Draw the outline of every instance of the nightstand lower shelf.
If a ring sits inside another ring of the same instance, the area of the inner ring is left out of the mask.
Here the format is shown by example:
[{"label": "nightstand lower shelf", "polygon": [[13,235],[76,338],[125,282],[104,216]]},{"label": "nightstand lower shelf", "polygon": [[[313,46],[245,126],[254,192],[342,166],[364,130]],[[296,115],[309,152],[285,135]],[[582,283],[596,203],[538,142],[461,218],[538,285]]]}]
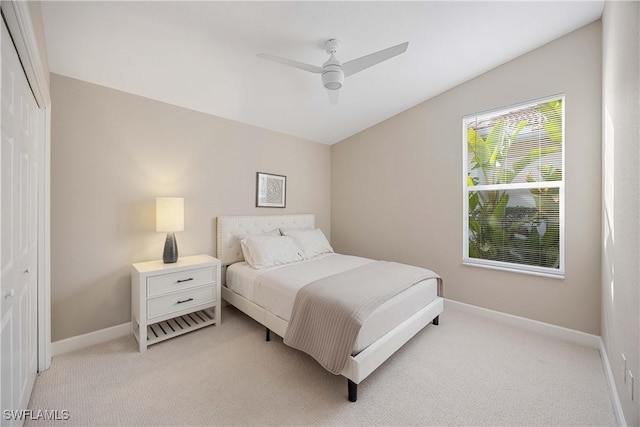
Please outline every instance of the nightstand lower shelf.
[{"label": "nightstand lower shelf", "polygon": [[147,326],[147,345],[151,345],[182,334],[190,332],[215,323],[216,322],[214,310],[218,308],[214,307],[201,310],[156,323],[151,324]]}]

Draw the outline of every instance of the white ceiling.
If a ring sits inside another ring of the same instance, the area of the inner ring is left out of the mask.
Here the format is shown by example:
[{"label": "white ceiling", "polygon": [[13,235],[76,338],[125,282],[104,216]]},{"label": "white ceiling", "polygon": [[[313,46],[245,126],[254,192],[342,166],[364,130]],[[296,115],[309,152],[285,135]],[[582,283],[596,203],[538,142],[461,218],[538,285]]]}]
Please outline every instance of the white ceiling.
[{"label": "white ceiling", "polygon": [[[50,66],[52,72],[237,121],[327,144],[333,144],[599,18],[605,3],[598,1],[487,2],[483,1],[379,2],[311,2],[301,1],[279,2],[181,2],[147,1],[141,2],[49,1],[42,4]],[[328,38],[339,38],[343,44],[336,57],[344,62],[406,41],[410,43],[407,52],[346,79],[338,105],[330,105],[319,76],[258,58],[256,54],[264,52],[320,66],[328,57],[322,46]]]}]

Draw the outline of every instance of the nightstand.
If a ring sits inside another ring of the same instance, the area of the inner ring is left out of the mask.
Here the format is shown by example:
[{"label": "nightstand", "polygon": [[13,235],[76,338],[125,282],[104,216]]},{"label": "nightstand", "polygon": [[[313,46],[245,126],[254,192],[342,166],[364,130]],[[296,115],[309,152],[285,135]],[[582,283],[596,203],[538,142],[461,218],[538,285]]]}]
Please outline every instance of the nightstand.
[{"label": "nightstand", "polygon": [[208,255],[198,255],[194,256],[180,257],[176,263],[166,264],[161,260],[132,264],[132,305],[132,331],[139,344],[139,352],[144,352],[148,346],[185,333],[213,324],[219,325],[221,320],[220,285],[221,264],[219,260]]}]

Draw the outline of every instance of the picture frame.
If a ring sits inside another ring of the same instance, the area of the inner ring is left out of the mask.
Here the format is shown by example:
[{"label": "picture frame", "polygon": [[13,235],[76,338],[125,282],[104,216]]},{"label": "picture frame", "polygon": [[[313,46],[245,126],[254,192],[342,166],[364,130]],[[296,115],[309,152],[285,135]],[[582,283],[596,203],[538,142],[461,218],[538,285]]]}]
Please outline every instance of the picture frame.
[{"label": "picture frame", "polygon": [[286,208],[286,176],[260,172],[256,172],[256,207],[282,208]]}]

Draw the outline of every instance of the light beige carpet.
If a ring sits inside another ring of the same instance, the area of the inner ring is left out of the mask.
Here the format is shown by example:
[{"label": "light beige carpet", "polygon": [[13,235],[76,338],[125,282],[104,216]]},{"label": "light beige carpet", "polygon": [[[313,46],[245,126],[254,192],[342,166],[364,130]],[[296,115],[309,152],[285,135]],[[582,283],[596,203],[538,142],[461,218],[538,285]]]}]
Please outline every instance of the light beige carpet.
[{"label": "light beige carpet", "polygon": [[[357,403],[348,403],[346,379],[327,372],[309,357],[284,345],[276,335],[270,343],[264,341],[264,328],[233,308],[224,308],[222,325],[206,328],[150,347],[146,353],[139,353],[134,338],[128,337],[53,358],[51,369],[38,376],[29,409],[69,410],[70,420],[57,422],[61,425],[475,425],[616,425],[608,387],[598,351],[530,332],[448,308],[442,315],[439,326],[429,325],[361,384]],[[32,421],[25,425],[47,425],[42,421]]]}]

